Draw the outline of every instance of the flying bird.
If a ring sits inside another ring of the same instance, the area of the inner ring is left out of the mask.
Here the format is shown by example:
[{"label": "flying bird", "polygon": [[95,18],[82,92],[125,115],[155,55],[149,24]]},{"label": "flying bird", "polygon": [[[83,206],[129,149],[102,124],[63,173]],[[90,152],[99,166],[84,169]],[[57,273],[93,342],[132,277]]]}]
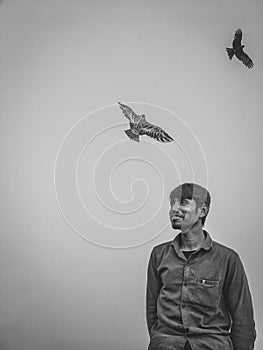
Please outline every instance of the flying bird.
[{"label": "flying bird", "polygon": [[233,39],[232,46],[234,48],[226,48],[226,50],[228,54],[230,60],[232,59],[234,55],[241,61],[242,61],[245,66],[249,68],[252,68],[254,65],[252,60],[243,50],[243,49],[245,46],[246,45],[241,45],[242,36],[242,32],[241,29],[237,29],[235,32],[234,41]]},{"label": "flying bird", "polygon": [[174,140],[171,136],[166,133],[163,129],[150,123],[146,121],[146,117],[144,114],[138,115],[128,106],[119,102],[118,102],[121,109],[124,115],[130,122],[130,129],[124,130],[127,136],[133,141],[140,142],[139,136],[146,135],[155,139],[161,142],[170,142]]}]

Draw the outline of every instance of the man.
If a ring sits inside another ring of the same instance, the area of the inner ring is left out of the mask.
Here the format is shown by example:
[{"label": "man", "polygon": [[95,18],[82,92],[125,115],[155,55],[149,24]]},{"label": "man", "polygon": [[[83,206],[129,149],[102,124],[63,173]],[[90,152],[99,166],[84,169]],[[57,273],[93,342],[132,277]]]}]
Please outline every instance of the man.
[{"label": "man", "polygon": [[209,234],[203,228],[210,206],[210,193],[204,188],[194,183],[184,183],[173,190],[170,195],[170,219],[173,229],[181,231],[173,240],[157,245],[152,250],[148,266],[146,300],[146,311],[147,323],[150,339],[149,350],[253,350],[256,335],[251,296],[245,272],[239,256],[235,251],[212,240]]}]

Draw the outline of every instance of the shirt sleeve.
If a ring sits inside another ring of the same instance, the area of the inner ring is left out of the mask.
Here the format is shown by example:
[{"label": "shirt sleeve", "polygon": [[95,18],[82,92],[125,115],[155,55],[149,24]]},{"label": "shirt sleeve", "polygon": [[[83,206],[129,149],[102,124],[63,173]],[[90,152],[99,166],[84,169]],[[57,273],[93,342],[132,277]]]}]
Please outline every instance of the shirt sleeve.
[{"label": "shirt sleeve", "polygon": [[247,279],[244,268],[238,254],[234,253],[231,257],[229,262],[227,276],[224,291],[228,308],[232,319],[231,334],[231,338],[234,350],[253,350],[256,337],[255,323],[254,321],[252,300]]},{"label": "shirt sleeve", "polygon": [[156,263],[156,261],[155,250],[153,249],[151,253],[148,265],[147,274],[146,300],[146,314],[147,326],[149,334],[150,335],[152,327],[157,320],[157,301],[159,294],[161,286],[161,279],[158,274]]}]

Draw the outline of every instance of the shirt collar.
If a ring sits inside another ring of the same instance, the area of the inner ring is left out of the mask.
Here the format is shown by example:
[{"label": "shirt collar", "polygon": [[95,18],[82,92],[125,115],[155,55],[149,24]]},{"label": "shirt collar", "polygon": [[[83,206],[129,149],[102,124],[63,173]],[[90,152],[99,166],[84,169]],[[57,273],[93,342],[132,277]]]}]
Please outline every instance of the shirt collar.
[{"label": "shirt collar", "polygon": [[[212,241],[211,237],[207,231],[203,230],[205,237],[205,239],[200,248],[200,250],[203,249],[207,251],[212,247]],[[174,239],[171,243],[175,250],[178,255],[182,255],[182,253],[180,249],[181,231]]]}]

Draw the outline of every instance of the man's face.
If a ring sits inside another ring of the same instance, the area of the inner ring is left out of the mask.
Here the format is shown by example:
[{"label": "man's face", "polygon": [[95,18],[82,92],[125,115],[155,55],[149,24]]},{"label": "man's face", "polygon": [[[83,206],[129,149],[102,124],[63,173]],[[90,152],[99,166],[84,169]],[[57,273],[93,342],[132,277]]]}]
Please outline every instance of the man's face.
[{"label": "man's face", "polygon": [[196,202],[192,199],[182,198],[183,199],[177,198],[170,198],[170,205],[171,205],[169,213],[171,222],[173,229],[179,229],[183,232],[189,231],[198,221],[200,218],[201,209],[197,206]]}]

